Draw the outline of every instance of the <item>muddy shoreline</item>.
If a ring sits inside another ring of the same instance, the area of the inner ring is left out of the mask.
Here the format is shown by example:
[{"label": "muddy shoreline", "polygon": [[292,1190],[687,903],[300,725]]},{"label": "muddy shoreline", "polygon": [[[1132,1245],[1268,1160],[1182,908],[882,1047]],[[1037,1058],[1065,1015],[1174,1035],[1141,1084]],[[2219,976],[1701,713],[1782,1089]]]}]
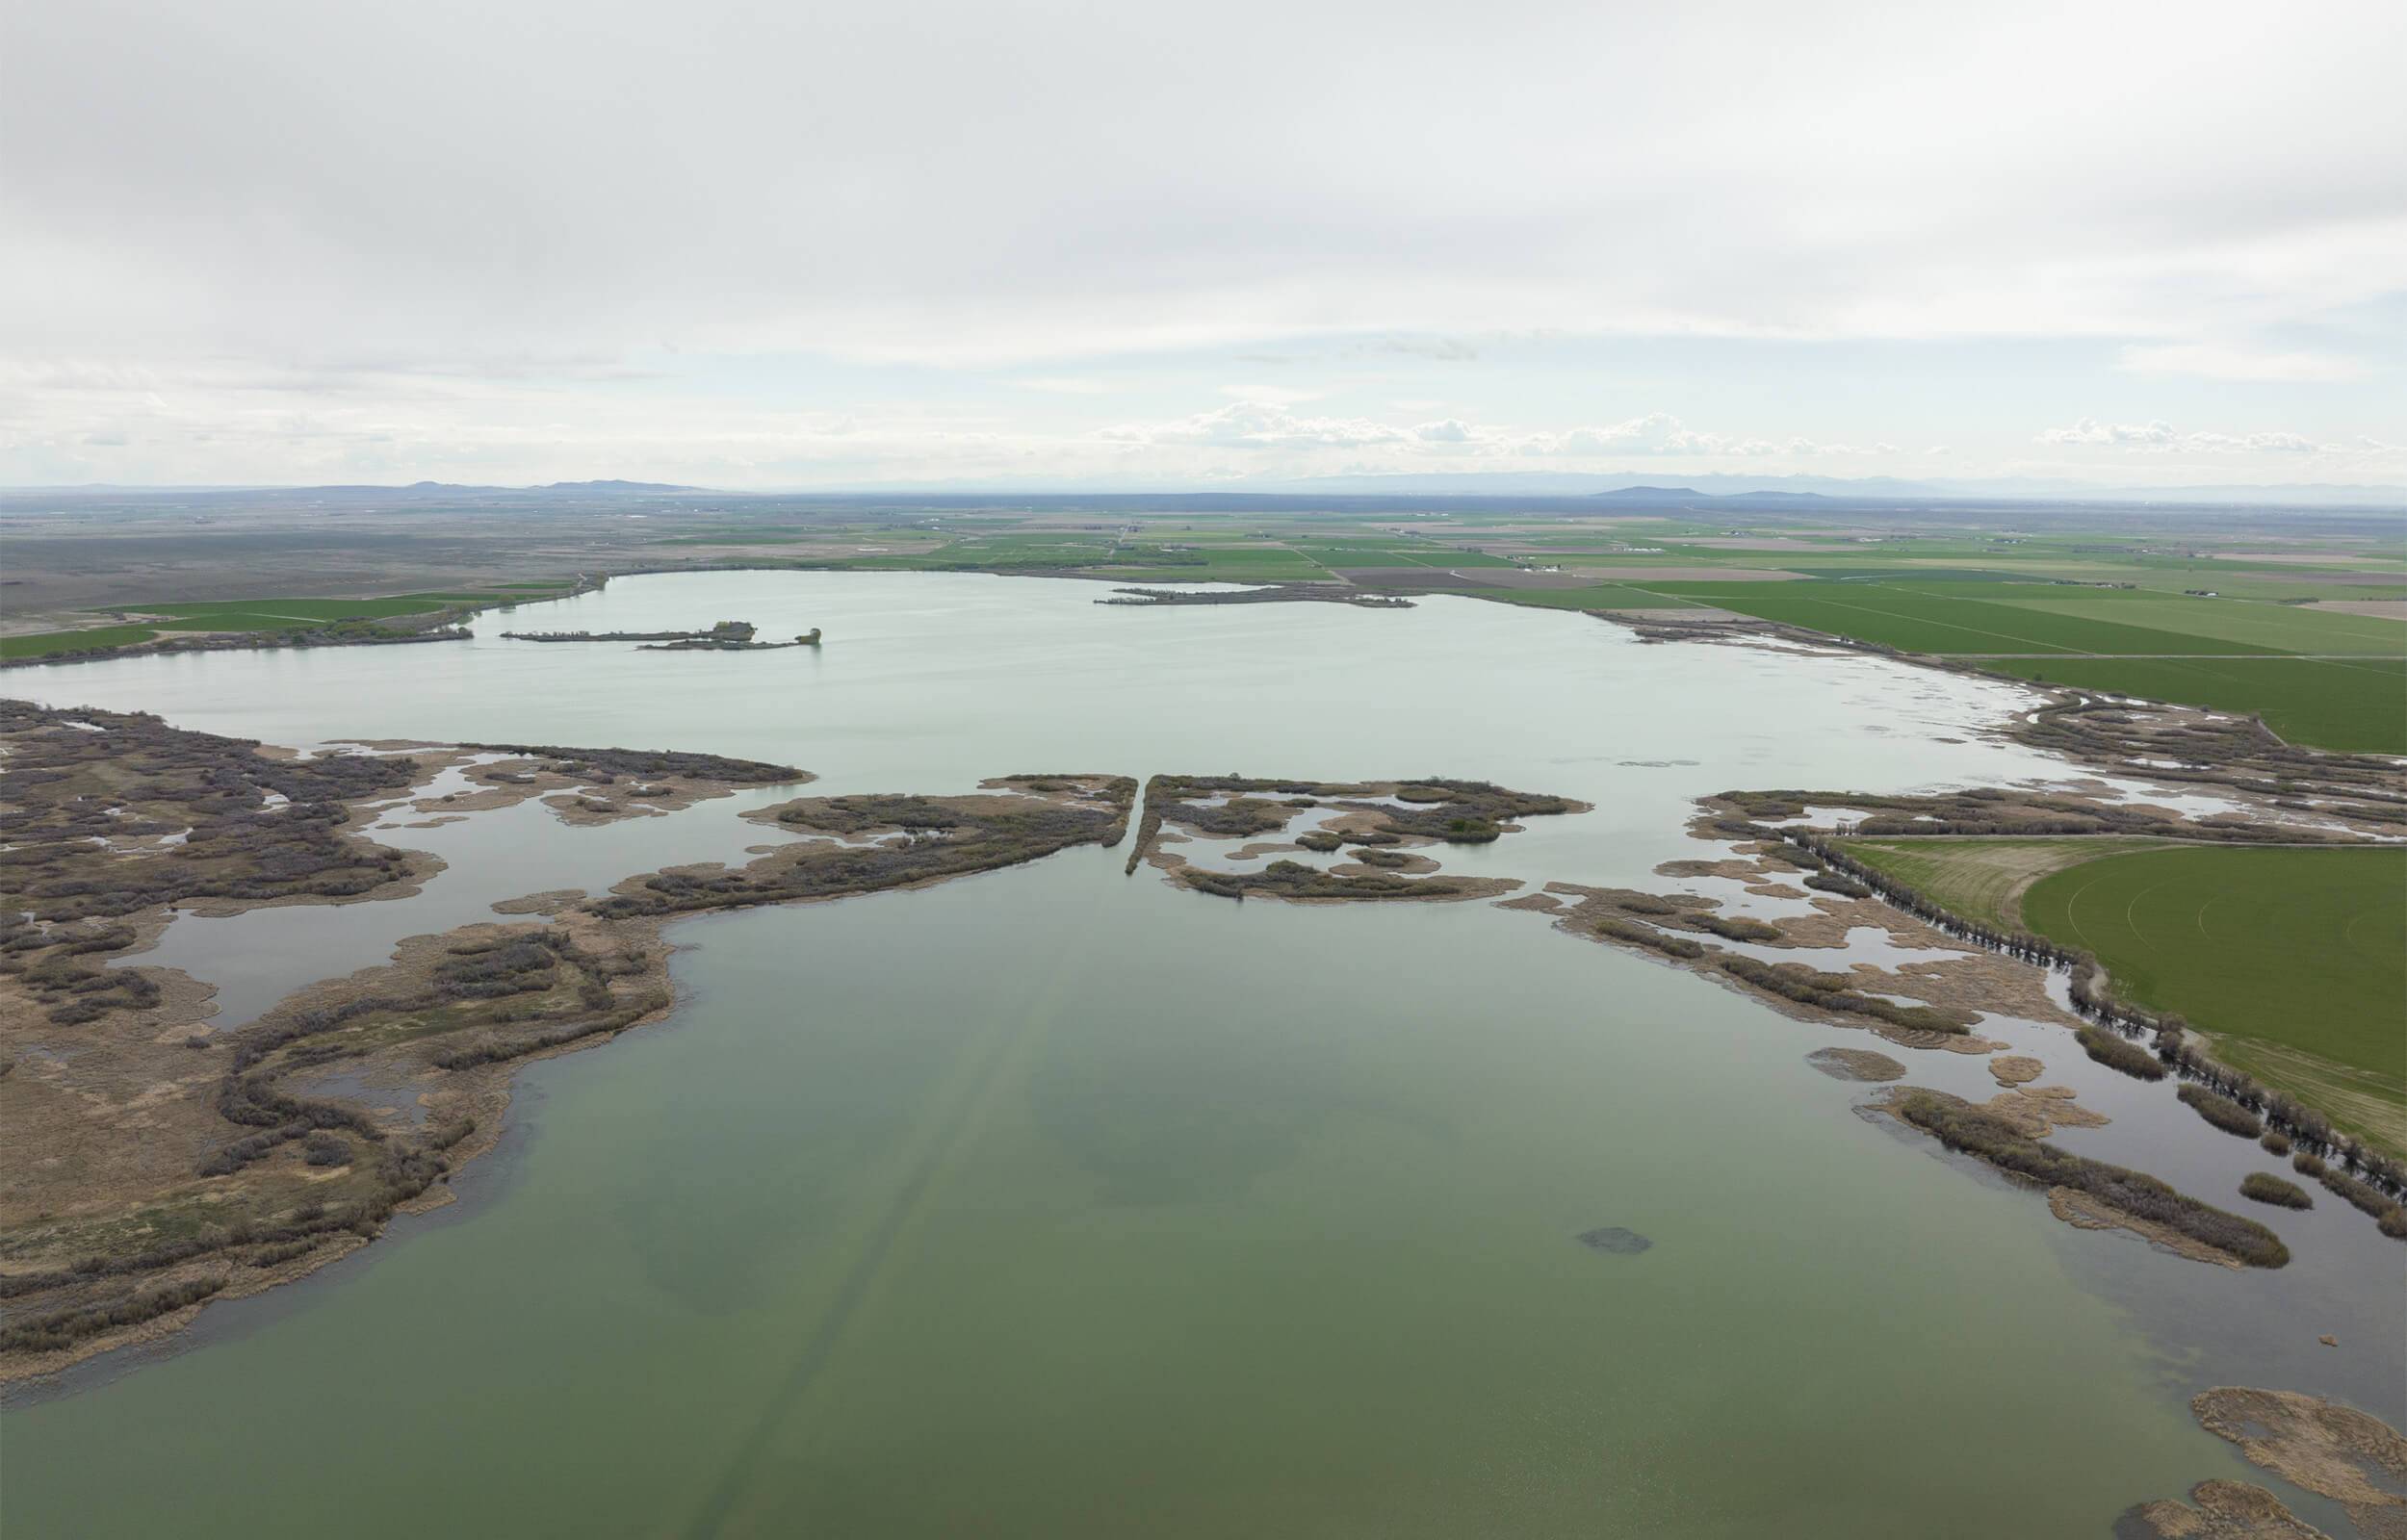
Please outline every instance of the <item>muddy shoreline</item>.
[{"label": "muddy shoreline", "polygon": [[[690,912],[763,902],[812,902],[940,882],[1125,834],[1135,783],[1111,777],[1009,777],[962,798],[801,799],[756,811],[766,822],[841,818],[854,825],[840,848],[803,841],[771,847],[732,875],[716,865],[633,874],[602,900],[556,889],[503,903],[499,919],[402,939],[389,962],[301,988],[237,1032],[213,1034],[214,988],[172,969],[132,969],[154,982],[147,1006],[105,1011],[98,1023],[50,1023],[13,973],[0,981],[11,1054],[0,1079],[14,1134],[0,1250],[0,1296],[8,1298],[0,1384],[45,1377],[121,1347],[157,1341],[195,1320],[210,1299],[245,1297],[305,1276],[375,1240],[393,1215],[423,1214],[451,1201],[450,1174],[488,1153],[502,1136],[516,1067],[662,1020],[675,1010],[662,928]],[[464,767],[480,789],[453,795],[461,818],[541,795],[569,825],[654,814],[762,782],[808,782],[802,771],[698,757],[545,749],[495,761],[519,746],[411,746],[334,825],[338,838],[377,852],[392,879],[363,891],[209,900],[206,912],[233,912],[278,904],[372,902],[415,893],[442,863],[370,845],[362,832],[400,802],[442,806],[423,793],[443,773]],[[174,914],[163,906],[135,913],[108,937],[112,952],[150,950]],[[61,1079],[61,1065],[92,1074],[91,1045],[104,1031],[125,1067],[109,1085]],[[231,740],[206,740],[201,751],[282,764],[295,759]],[[56,1154],[75,1147],[121,1152],[113,1176]],[[151,1124],[143,1139],[93,1145],[85,1132],[121,1132],[130,1118]],[[626,769],[677,772],[674,783],[647,774],[620,800],[609,789]],[[341,1065],[348,1099],[326,1100],[318,1065]],[[22,732],[65,732],[38,712],[12,720]],[[721,895],[711,885],[750,879],[760,890]],[[952,823],[954,844],[927,837],[929,821]],[[561,796],[611,806],[560,808]]]}]

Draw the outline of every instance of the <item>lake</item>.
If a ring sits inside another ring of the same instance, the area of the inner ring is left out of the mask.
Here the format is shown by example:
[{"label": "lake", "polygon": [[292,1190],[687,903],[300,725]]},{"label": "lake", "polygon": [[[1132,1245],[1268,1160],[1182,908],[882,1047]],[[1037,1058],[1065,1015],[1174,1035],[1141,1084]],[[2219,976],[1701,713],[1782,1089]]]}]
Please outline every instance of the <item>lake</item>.
[{"label": "lake", "polygon": [[[2277,1484],[2191,1423],[2187,1395],[2216,1382],[2317,1391],[2402,1423],[2397,1246],[2336,1200],[2300,1215],[2250,1209],[2298,1254],[2281,1273],[2228,1272],[2058,1223],[2039,1199],[1851,1110],[1867,1093],[1803,1063],[1865,1036],[1794,1021],[1705,980],[1487,905],[1242,906],[1184,891],[1092,848],[924,890],[680,921],[676,1015],[600,1048],[528,1067],[501,1148],[455,1179],[458,1201],[294,1287],[216,1307],[168,1349],[105,1360],[7,1408],[0,1520],[21,1535],[546,1534],[2102,1536],[2120,1509],[2217,1476]],[[474,643],[152,657],[14,673],[9,692],[295,745],[386,737],[686,749],[797,763],[822,777],[809,791],[956,791],[1017,771],[1477,778],[1596,806],[1445,860],[1449,870],[1663,889],[1657,862],[1718,853],[1682,833],[1695,796],[1737,786],[1908,790],[2088,773],[1980,734],[2032,699],[2008,687],[1869,658],[1736,646],[1649,646],[1589,617],[1436,597],[1404,612],[1307,604],[1126,609],[1091,583],[953,575],[749,573],[622,578],[601,592],[479,618]],[[768,835],[735,815],[792,792],[755,792],[609,829],[567,829],[535,805],[381,836],[450,862],[414,899],[176,922],[153,955],[222,985],[223,1029],[301,983],[379,962],[401,937],[489,917],[495,899],[738,853]],[[2061,1028],[1989,1021],[2115,1122],[2058,1142],[2150,1170],[2225,1207],[2253,1149],[2085,1060]],[[824,649],[723,654],[509,643],[502,630],[691,629],[728,618],[828,635]],[[1986,1096],[1980,1058],[1895,1050],[1915,1084]],[[1577,1242],[1604,1225],[1652,1240],[1632,1256]]]}]

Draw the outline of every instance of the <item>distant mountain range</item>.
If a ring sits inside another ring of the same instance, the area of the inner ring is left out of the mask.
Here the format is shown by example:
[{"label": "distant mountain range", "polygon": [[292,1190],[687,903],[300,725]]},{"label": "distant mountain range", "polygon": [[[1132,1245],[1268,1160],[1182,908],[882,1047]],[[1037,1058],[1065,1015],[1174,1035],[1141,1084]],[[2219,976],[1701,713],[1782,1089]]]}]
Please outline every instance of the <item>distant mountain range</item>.
[{"label": "distant mountain range", "polygon": [[467,495],[568,496],[605,496],[622,494],[701,493],[712,490],[697,486],[615,479],[596,479],[517,487],[422,480],[404,485],[337,484],[311,486],[189,485],[136,485],[93,482],[68,485],[0,487],[0,496],[32,493],[107,493],[131,495],[183,493],[246,493],[278,497],[424,497]]},{"label": "distant mountain range", "polygon": [[1811,507],[1815,499],[1831,502],[1960,500],[2060,501],[2177,504],[2254,504],[2407,508],[2407,487],[2329,484],[2133,487],[2032,477],[1909,480],[1881,476],[1851,478],[1797,475],[1753,476],[1724,474],[1687,476],[1675,487],[1645,483],[1631,474],[1501,472],[1352,475],[1248,484],[1251,490],[1290,494],[1313,491],[1393,495],[1583,497],[1618,502],[1669,504],[1685,500],[1725,506]]},{"label": "distant mountain range", "polygon": [[1718,506],[1780,507],[1803,508],[1841,500],[1828,494],[1817,492],[1774,491],[1708,494],[1690,487],[1634,486],[1588,494],[1590,500],[1646,506],[1676,506],[1709,502]]},{"label": "distant mountain range", "polygon": [[615,479],[562,481],[520,488],[450,483],[423,480],[399,488],[355,487],[300,490],[391,491],[414,495],[473,493],[505,493],[591,495],[698,492],[708,489],[693,486]]},{"label": "distant mountain range", "polygon": [[1219,482],[1204,488],[1166,482],[1069,484],[1053,480],[866,483],[843,487],[734,491],[622,479],[594,479],[518,487],[422,481],[409,484],[295,487],[80,485],[0,489],[0,505],[27,497],[182,495],[291,503],[365,504],[467,499],[508,504],[674,496],[721,498],[926,498],[938,502],[998,497],[1173,500],[1198,506],[1330,498],[1390,500],[1498,498],[1669,511],[1681,508],[1808,512],[1858,507],[1897,513],[1939,503],[2156,506],[2255,506],[2407,511],[2407,487],[2317,484],[2128,487],[2037,478],[1910,480],[1888,477],[1690,475],[1668,487],[1623,474],[1500,472],[1366,474]]}]

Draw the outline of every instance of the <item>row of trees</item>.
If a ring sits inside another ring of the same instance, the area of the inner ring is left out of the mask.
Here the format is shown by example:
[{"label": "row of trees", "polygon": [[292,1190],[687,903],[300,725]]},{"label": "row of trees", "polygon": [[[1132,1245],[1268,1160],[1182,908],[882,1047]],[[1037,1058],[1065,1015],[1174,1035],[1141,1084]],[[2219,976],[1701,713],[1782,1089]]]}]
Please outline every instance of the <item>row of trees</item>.
[{"label": "row of trees", "polygon": [[1813,832],[1758,827],[1762,837],[1781,839],[1824,867],[1844,873],[1891,905],[1953,937],[2067,975],[2069,1001],[2078,1014],[2129,1039],[2147,1041],[2168,1072],[2239,1104],[2311,1151],[2341,1166],[2395,1203],[2407,1198],[2407,1167],[2334,1126],[2321,1113],[2229,1065],[2213,1060],[2190,1040],[2188,1023],[2177,1014],[2156,1014],[2116,999],[2107,991],[2106,973],[2093,953],[2020,930],[2007,930],[1960,916],[1899,879],[1858,860]]}]

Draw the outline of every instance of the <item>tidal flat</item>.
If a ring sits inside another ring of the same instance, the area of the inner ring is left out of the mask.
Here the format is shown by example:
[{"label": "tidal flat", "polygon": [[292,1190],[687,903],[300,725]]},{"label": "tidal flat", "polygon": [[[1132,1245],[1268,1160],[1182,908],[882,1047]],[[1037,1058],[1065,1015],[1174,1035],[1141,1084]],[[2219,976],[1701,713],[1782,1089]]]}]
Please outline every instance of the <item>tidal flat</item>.
[{"label": "tidal flat", "polygon": [[[1080,848],[935,887],[673,921],[675,1010],[604,1048],[528,1066],[498,1151],[459,1174],[461,1200],[289,1289],[208,1308],[187,1337],[148,1354],[96,1361],[8,1407],[2,1519],[28,1533],[383,1533],[575,1527],[604,1533],[1378,1533],[1996,1535],[2101,1533],[2132,1503],[2258,1472],[2190,1417],[2187,1397],[2221,1384],[2329,1395],[2401,1423],[2396,1245],[2341,1202],[2255,1214],[2293,1254],[2280,1272],[2204,1268],[2118,1233],[2074,1230],[1974,1163],[1850,1112],[1871,1089],[1820,1074],[1806,1056],[1860,1039],[1618,946],[1569,946],[1545,924],[1492,905],[1234,905],[1184,890],[1112,850]],[[1661,863],[1696,858],[1695,800],[1735,785],[1927,791],[2087,773],[1983,732],[2032,704],[2027,691],[1865,657],[1643,644],[1591,618],[1435,597],[1405,612],[1333,605],[1097,606],[1092,585],[970,576],[734,573],[633,578],[512,618],[552,630],[660,630],[732,612],[840,638],[806,655],[586,659],[498,635],[439,649],[203,654],[17,672],[12,690],[305,748],[344,737],[674,748],[805,767],[814,796],[971,795],[986,778],[1069,764],[1096,773],[1474,779],[1587,803],[1495,842],[1436,851],[1450,875],[1662,891]],[[342,911],[364,961],[513,898],[704,860],[735,863],[782,794],[743,794],[607,828],[575,828],[529,805],[376,837],[445,860],[417,895]],[[1975,1025],[2110,1117],[2055,1140],[2218,1199],[2271,1159],[2083,1054],[2067,1027],[1988,1014]],[[202,981],[286,971],[309,909],[172,923],[212,938],[177,960]],[[1896,1049],[1908,1086],[1986,1098],[1998,1086],[1978,1055]],[[1643,1234],[1643,1254],[1600,1254],[1583,1235]]]}]

